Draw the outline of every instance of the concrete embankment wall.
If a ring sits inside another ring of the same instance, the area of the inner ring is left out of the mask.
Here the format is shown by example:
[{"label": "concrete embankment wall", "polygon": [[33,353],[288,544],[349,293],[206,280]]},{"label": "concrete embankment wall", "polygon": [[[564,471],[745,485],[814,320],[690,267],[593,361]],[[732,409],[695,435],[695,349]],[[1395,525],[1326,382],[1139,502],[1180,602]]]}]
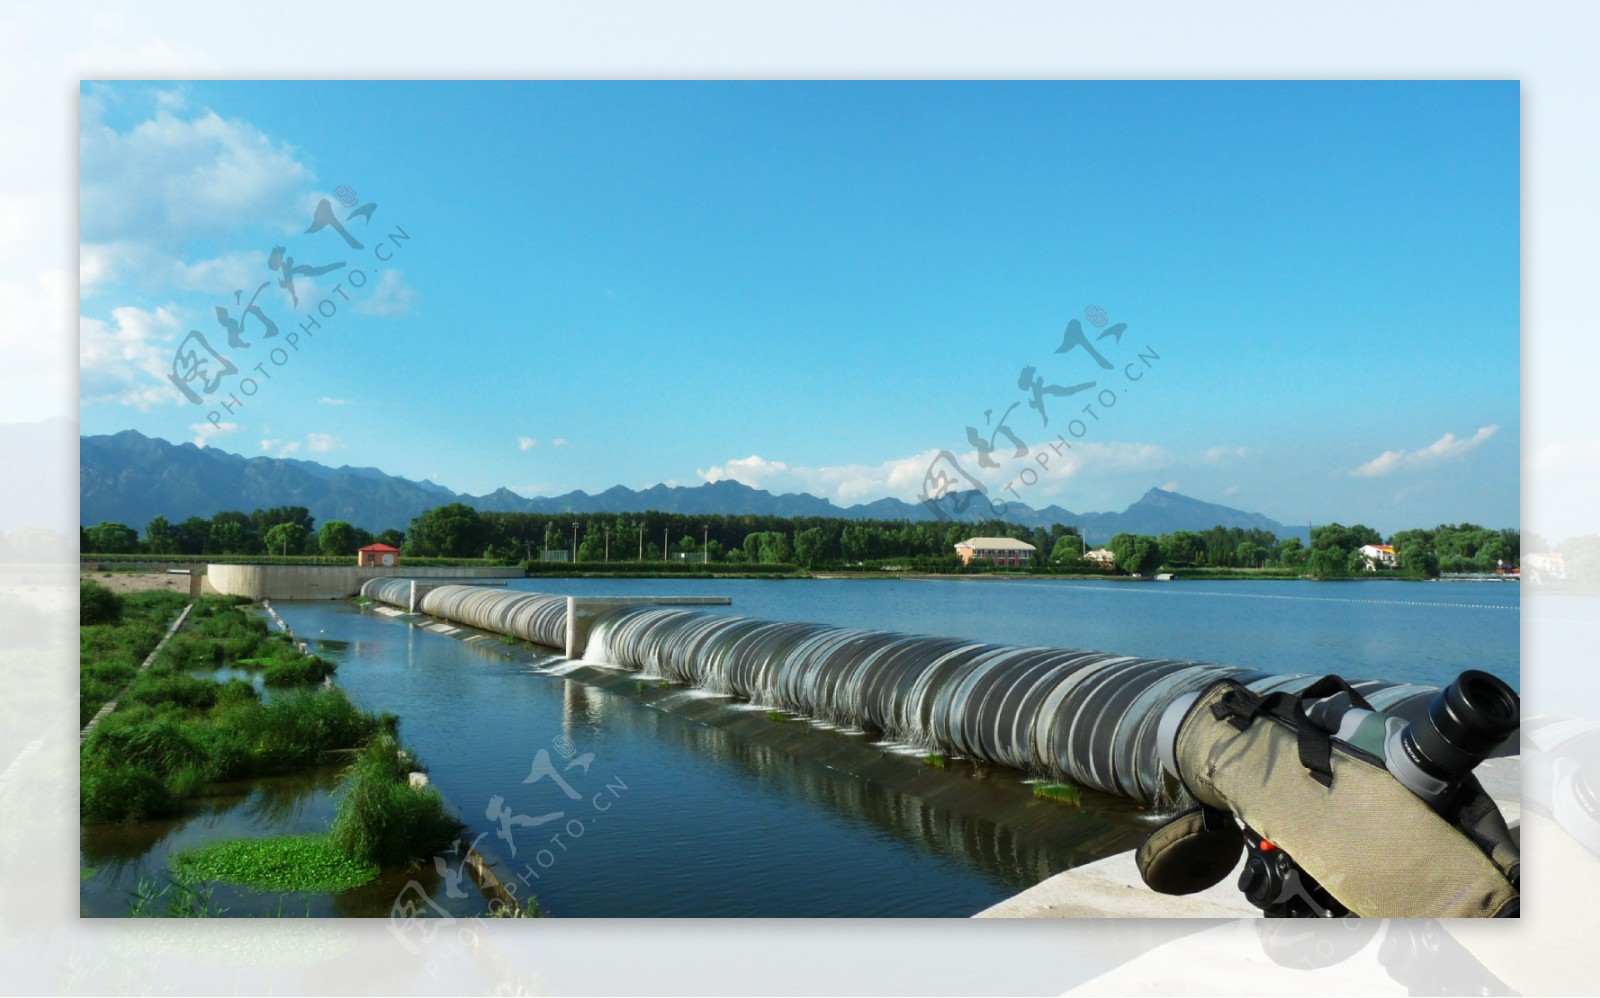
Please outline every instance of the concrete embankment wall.
[{"label": "concrete embankment wall", "polygon": [[208,564],[207,578],[211,586],[221,594],[243,596],[254,599],[301,600],[342,599],[358,594],[363,583],[371,579],[384,577],[469,580],[521,578],[525,574],[521,568],[471,567],[380,567],[285,565],[244,565]]}]

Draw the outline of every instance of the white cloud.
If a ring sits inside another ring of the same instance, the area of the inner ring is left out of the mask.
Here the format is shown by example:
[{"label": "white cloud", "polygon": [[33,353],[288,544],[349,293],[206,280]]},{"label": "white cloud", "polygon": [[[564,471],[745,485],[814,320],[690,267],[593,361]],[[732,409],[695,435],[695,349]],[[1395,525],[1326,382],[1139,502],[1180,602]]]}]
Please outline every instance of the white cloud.
[{"label": "white cloud", "polygon": [[1171,492],[1176,492],[1179,488],[1179,481],[1173,480],[1162,484],[1159,488],[1164,491]]},{"label": "white cloud", "polygon": [[531,449],[537,445],[537,440],[534,438],[523,436],[518,438],[518,446],[520,450],[525,451]]},{"label": "white cloud", "polygon": [[1204,460],[1209,463],[1221,463],[1244,459],[1249,456],[1249,449],[1244,447],[1213,446],[1202,453]]},{"label": "white cloud", "polygon": [[85,402],[114,402],[146,409],[152,404],[185,401],[168,379],[174,342],[181,328],[180,322],[170,307],[160,307],[152,311],[126,306],[112,309],[112,323],[80,315],[80,401]]},{"label": "white cloud", "polygon": [[307,440],[308,450],[313,453],[325,453],[344,448],[341,440],[336,436],[324,433],[313,432],[307,434]]},{"label": "white cloud", "polygon": [[551,441],[552,446],[559,447],[557,448],[570,446],[569,441],[563,438],[556,438]]},{"label": "white cloud", "polygon": [[417,296],[417,292],[405,284],[402,271],[398,269],[389,269],[382,272],[375,285],[365,296],[358,299],[353,311],[359,314],[391,317],[406,315]]},{"label": "white cloud", "polygon": [[247,122],[224,119],[209,109],[181,117],[170,105],[126,131],[118,131],[103,121],[99,101],[84,100],[80,130],[80,237],[89,245],[129,243],[163,250],[170,256],[179,256],[191,240],[229,236],[246,224],[304,228],[314,176],[298,159],[292,146],[275,141]]},{"label": "white cloud", "polygon": [[[888,497],[914,502],[929,486],[927,476],[942,452],[932,448],[923,452],[874,464],[854,464],[812,467],[793,465],[755,455],[735,459],[695,472],[703,481],[735,480],[751,487],[776,492],[808,492],[847,506]],[[1146,470],[1171,466],[1175,460],[1166,449],[1151,444],[1076,444],[1058,454],[1046,446],[1035,448],[1027,458],[1003,461],[999,469],[981,469],[976,451],[955,456],[961,469],[981,480],[993,495],[1001,495],[1008,483],[1017,483],[1015,493],[1031,506],[1062,492],[1073,477],[1087,468],[1119,472]],[[963,489],[969,486],[959,480],[959,473],[941,461],[938,466]],[[1019,477],[1028,468],[1037,477],[1031,486]],[[1039,456],[1048,456],[1041,466]]]},{"label": "white cloud", "polygon": [[324,396],[318,400],[321,405],[337,406],[341,406],[350,404],[348,400]]},{"label": "white cloud", "polygon": [[260,440],[260,448],[264,451],[276,451],[276,457],[286,457],[298,452],[302,445],[299,440],[287,441],[279,439],[269,439],[265,438]]},{"label": "white cloud", "polygon": [[196,434],[193,442],[197,446],[203,448],[207,446],[210,438],[230,434],[240,430],[240,425],[232,422],[220,422],[214,423],[207,420],[189,425],[189,429]]},{"label": "white cloud", "polygon": [[1462,458],[1492,437],[1498,430],[1497,424],[1480,428],[1471,438],[1459,439],[1452,433],[1448,433],[1430,445],[1410,452],[1399,450],[1385,451],[1377,457],[1350,472],[1351,477],[1381,477],[1402,469],[1412,469],[1432,467],[1451,460]]},{"label": "white cloud", "polygon": [[1232,496],[1238,494],[1241,489],[1237,486],[1230,486],[1224,489],[1223,494],[1227,496]]}]

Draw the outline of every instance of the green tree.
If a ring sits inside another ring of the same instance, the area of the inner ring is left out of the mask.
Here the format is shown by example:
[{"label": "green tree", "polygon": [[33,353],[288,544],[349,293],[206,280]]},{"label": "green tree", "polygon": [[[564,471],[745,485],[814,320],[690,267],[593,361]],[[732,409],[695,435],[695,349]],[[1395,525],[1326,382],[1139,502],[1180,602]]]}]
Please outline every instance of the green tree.
[{"label": "green tree", "polygon": [[770,564],[789,564],[793,562],[794,558],[793,550],[788,535],[780,530],[764,533],[760,548],[760,562]]},{"label": "green tree", "polygon": [[795,557],[801,565],[807,568],[813,568],[822,562],[826,554],[827,546],[827,534],[819,528],[813,527],[796,533],[793,546]]},{"label": "green tree", "polygon": [[1316,578],[1323,579],[1344,578],[1348,576],[1348,555],[1336,547],[1313,548],[1307,560],[1307,572]]},{"label": "green tree", "polygon": [[1436,577],[1441,573],[1437,557],[1420,543],[1412,542],[1399,550],[1399,569],[1407,575],[1421,578]]},{"label": "green tree", "polygon": [[376,535],[375,542],[385,544],[400,549],[405,542],[405,534],[401,531],[393,529],[387,529]]},{"label": "green tree", "polygon": [[1298,537],[1287,537],[1280,540],[1275,547],[1273,558],[1281,567],[1294,567],[1304,564],[1307,556],[1307,551]]},{"label": "green tree", "polygon": [[1116,567],[1128,574],[1146,574],[1159,567],[1162,561],[1162,551],[1157,538],[1146,535],[1121,533],[1112,537],[1108,543],[1108,548],[1112,551]]},{"label": "green tree", "polygon": [[212,524],[210,529],[209,548],[213,553],[234,554],[246,553],[248,536],[245,526],[236,520],[223,520]]},{"label": "green tree", "polygon": [[107,521],[87,529],[86,536],[93,553],[114,554],[138,553],[138,536],[135,530],[119,522]]},{"label": "green tree", "polygon": [[1237,546],[1236,557],[1238,564],[1242,567],[1258,568],[1265,561],[1266,551],[1255,543],[1246,540]]},{"label": "green tree", "polygon": [[325,557],[345,556],[354,554],[360,545],[356,529],[347,521],[331,520],[324,523],[317,533],[318,548]]},{"label": "green tree", "polygon": [[1200,534],[1193,531],[1180,530],[1161,537],[1161,544],[1166,556],[1167,563],[1176,566],[1194,565],[1203,558],[1205,551],[1205,538]]},{"label": "green tree", "polygon": [[280,555],[301,553],[305,540],[308,535],[306,530],[299,522],[281,522],[268,529],[264,539],[267,549],[270,553]]},{"label": "green tree", "polygon": [[463,503],[450,503],[426,511],[412,520],[407,532],[408,553],[428,557],[474,558],[480,556],[489,540],[487,527],[477,510]]},{"label": "green tree", "polygon": [[1068,565],[1075,565],[1081,561],[1082,549],[1082,539],[1075,535],[1067,534],[1060,537],[1056,540],[1050,555],[1050,561],[1055,564]]},{"label": "green tree", "polygon": [[173,553],[175,546],[175,538],[171,535],[169,523],[165,517],[159,515],[152,518],[147,525],[144,537],[144,546],[147,551],[154,554],[168,554]]}]

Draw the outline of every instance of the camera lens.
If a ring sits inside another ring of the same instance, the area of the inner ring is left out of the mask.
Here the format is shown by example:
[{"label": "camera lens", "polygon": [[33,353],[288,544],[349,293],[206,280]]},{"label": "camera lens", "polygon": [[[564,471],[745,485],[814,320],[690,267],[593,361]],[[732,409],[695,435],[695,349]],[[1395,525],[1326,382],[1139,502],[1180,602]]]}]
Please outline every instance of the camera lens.
[{"label": "camera lens", "polygon": [[1407,759],[1433,778],[1452,783],[1462,780],[1481,762],[1497,749],[1519,726],[1520,702],[1516,693],[1503,681],[1485,672],[1470,670],[1463,673],[1431,701],[1425,714],[1407,727],[1400,740]]}]

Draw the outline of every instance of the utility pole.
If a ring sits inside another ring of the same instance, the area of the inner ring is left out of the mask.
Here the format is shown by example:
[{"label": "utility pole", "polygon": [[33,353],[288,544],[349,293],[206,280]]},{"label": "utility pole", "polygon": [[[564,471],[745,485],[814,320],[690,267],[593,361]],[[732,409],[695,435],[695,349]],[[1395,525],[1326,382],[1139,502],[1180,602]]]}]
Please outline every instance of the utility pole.
[{"label": "utility pole", "polygon": [[668,552],[668,536],[669,528],[664,526],[663,531],[663,546],[662,550],[663,556],[663,560],[666,561],[669,559]]},{"label": "utility pole", "polygon": [[604,526],[605,548],[605,562],[609,564],[609,524]]},{"label": "utility pole", "polygon": [[575,520],[572,525],[573,534],[572,537],[572,546],[571,561],[575,564],[577,557],[577,532],[579,525]]},{"label": "utility pole", "polygon": [[644,540],[645,532],[642,522],[638,530],[639,544],[639,563],[643,564],[644,544]]},{"label": "utility pole", "polygon": [[708,564],[708,542],[709,526],[704,527],[703,544],[702,565]]}]

